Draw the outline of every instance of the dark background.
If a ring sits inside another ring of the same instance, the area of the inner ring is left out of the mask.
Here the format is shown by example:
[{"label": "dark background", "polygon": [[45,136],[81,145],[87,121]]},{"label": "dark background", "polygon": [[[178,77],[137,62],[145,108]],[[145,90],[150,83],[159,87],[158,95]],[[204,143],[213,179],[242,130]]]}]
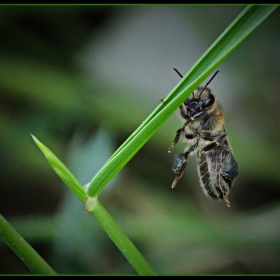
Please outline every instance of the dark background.
[{"label": "dark background", "polygon": [[[83,184],[88,183],[111,155],[158,105],[160,99],[165,97],[176,85],[180,79],[173,70],[174,66],[184,75],[221,33],[244,8],[244,6],[79,6],[0,6],[0,13],[0,159],[1,192],[0,199],[0,212],[51,266],[57,273],[72,274],[110,274],[135,272],[92,216],[85,213],[83,206],[61,181],[50,167],[30,136],[34,135],[57,155]],[[232,208],[226,208],[223,202],[219,202],[205,196],[199,184],[196,157],[190,158],[185,172],[175,189],[170,189],[174,176],[171,171],[173,156],[185,148],[181,141],[171,154],[167,153],[176,131],[181,125],[177,113],[171,117],[102,192],[100,200],[158,274],[243,273],[247,274],[280,273],[280,184],[279,79],[280,12],[278,8],[217,68],[221,71],[209,85],[225,111],[227,132],[239,167],[239,174],[229,197]],[[4,243],[0,242],[0,274],[32,273]]]}]

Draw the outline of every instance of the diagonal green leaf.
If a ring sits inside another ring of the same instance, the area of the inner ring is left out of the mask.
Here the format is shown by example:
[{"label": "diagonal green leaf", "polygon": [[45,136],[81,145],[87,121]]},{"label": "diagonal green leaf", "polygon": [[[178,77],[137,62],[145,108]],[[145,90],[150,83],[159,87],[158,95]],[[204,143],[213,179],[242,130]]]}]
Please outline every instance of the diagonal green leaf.
[{"label": "diagonal green leaf", "polygon": [[103,167],[90,182],[87,194],[90,197],[96,197],[106,185],[153,135],[174,112],[179,106],[211,73],[253,30],[275,10],[277,6],[267,6],[249,5],[239,15],[225,30],[203,55],[165,99],[147,118],[111,157]]},{"label": "diagonal green leaf", "polygon": [[9,246],[9,247],[26,265],[33,273],[43,275],[41,274],[48,275],[56,275],[55,271],[44,261],[41,257],[19,234],[0,214],[0,239]]}]

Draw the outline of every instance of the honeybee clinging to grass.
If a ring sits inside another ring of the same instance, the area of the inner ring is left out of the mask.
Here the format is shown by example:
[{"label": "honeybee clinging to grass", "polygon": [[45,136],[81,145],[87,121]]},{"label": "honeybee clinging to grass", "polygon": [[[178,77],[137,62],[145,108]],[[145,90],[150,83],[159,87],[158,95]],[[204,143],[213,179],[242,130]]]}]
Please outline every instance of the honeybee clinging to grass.
[{"label": "honeybee clinging to grass", "polygon": [[[177,174],[172,184],[173,189],[181,177],[187,164],[188,155],[197,152],[198,162],[198,172],[200,179],[200,183],[205,193],[216,199],[225,201],[227,207],[231,207],[228,198],[229,192],[238,173],[238,164],[234,158],[230,144],[229,144],[225,130],[225,120],[222,108],[216,100],[215,96],[207,86],[211,82],[218,72],[218,70],[204,87],[198,87],[184,103],[179,107],[184,123],[183,127],[177,130],[174,141],[168,151],[169,153],[178,142],[180,135],[184,135],[186,141],[188,146],[184,153],[180,153],[175,155],[171,171]],[[183,77],[175,68],[174,70],[182,77]]]}]

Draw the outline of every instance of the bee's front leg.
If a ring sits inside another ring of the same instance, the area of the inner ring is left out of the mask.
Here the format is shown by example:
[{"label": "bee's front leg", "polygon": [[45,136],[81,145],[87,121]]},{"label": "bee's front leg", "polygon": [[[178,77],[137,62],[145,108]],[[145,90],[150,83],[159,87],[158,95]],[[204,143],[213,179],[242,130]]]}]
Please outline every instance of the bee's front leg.
[{"label": "bee's front leg", "polygon": [[[178,142],[179,138],[181,134],[184,134],[185,127],[192,121],[190,117],[187,114],[183,105],[180,105],[180,112],[182,117],[187,120],[182,128],[178,129],[175,136],[174,140],[171,146],[168,150],[169,154],[171,152],[174,147]],[[193,139],[195,137],[194,135]],[[190,137],[189,139],[191,139]]]}]

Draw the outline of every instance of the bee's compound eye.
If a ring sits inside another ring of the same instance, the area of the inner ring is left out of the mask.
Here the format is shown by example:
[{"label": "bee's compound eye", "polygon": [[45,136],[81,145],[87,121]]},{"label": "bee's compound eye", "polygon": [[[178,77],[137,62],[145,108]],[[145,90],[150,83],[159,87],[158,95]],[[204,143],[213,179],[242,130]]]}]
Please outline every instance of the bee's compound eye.
[{"label": "bee's compound eye", "polygon": [[210,107],[214,104],[215,100],[215,97],[211,94],[210,94],[209,98],[205,101],[204,108],[206,108]]}]

